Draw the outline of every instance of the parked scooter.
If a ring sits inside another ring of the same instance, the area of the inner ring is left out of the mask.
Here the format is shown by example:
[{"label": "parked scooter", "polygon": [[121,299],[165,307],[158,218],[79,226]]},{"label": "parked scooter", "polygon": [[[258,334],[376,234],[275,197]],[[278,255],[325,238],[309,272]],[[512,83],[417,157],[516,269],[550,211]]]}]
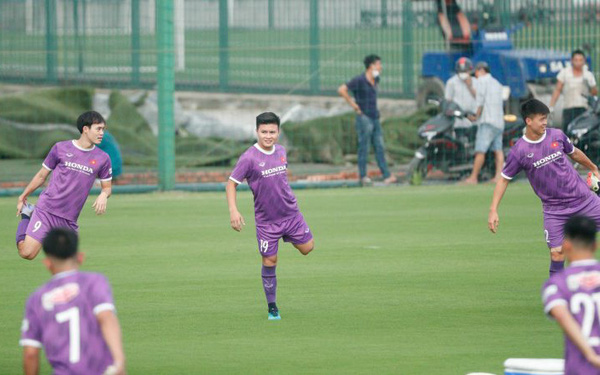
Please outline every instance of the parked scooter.
[{"label": "parked scooter", "polygon": [[[457,180],[468,176],[472,170],[475,151],[475,142],[477,131],[477,126],[471,124],[465,127],[456,127],[460,123],[464,123],[469,113],[465,112],[454,102],[445,100],[439,101],[431,100],[430,103],[438,104],[440,111],[436,116],[426,121],[418,130],[418,135],[425,140],[425,144],[416,151],[414,157],[409,164],[407,175],[407,180],[414,183],[426,177],[429,172],[434,169],[442,171],[448,178]],[[524,123],[514,115],[504,115],[505,127],[503,134],[504,153],[523,135]],[[486,155],[486,161],[479,177],[481,181],[493,178],[495,172],[494,157],[493,153],[488,151]]]},{"label": "parked scooter", "polygon": [[574,146],[581,150],[597,165],[600,161],[600,99],[596,96],[586,96],[588,100],[589,108],[582,114],[569,123],[567,127],[567,135],[571,140]]}]

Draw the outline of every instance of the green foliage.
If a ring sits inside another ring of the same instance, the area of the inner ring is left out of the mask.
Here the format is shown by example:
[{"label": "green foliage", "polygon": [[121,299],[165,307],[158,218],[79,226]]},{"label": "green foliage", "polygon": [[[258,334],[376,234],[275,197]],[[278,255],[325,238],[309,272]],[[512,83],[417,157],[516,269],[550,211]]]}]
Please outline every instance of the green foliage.
[{"label": "green foliage", "polygon": [[0,117],[18,122],[35,124],[58,123],[75,125],[77,117],[83,112],[92,109],[92,103],[94,90],[90,88],[78,87],[65,87],[67,88],[44,89],[11,96],[0,97]]},{"label": "green foliage", "polygon": [[[0,158],[44,158],[54,143],[77,136],[76,120],[79,115],[92,107],[93,89],[74,87],[72,88],[46,89],[15,95],[0,97]],[[42,130],[43,125],[48,123],[72,126],[73,130],[56,129]],[[15,127],[13,122],[28,124],[25,128]]]},{"label": "green foliage", "polygon": [[287,123],[283,126],[283,133],[289,143],[288,152],[288,160],[295,162],[310,163],[321,163],[342,164],[344,161],[344,155],[356,152],[356,133],[353,113],[343,115],[325,118],[320,118],[304,122],[296,123],[291,122]]},{"label": "green foliage", "polygon": [[[289,160],[293,162],[343,164],[345,160],[353,159],[357,151],[357,136],[355,126],[355,115],[350,113],[342,115],[296,123],[286,123],[283,127],[283,132],[289,144],[288,153]],[[383,121],[382,125],[386,150],[388,157],[397,162],[407,162],[414,154],[415,149],[421,145],[422,141],[417,134],[418,127],[425,121],[437,113],[437,109],[433,107],[427,107],[407,116],[390,118]]]},{"label": "green foliage", "polygon": [[118,91],[114,91],[110,93],[109,104],[112,113],[107,121],[107,128],[113,135],[119,144],[121,151],[124,164],[139,165],[156,165],[157,141],[145,119],[140,115],[135,106],[129,99]]},{"label": "green foliage", "polygon": [[[67,139],[76,138],[79,134],[76,128],[76,119],[83,112],[91,110],[94,93],[93,89],[76,87],[40,90],[18,95],[0,97],[0,158],[23,159],[39,159],[44,158],[54,143]],[[123,159],[124,165],[153,167],[157,165],[157,139],[152,132],[148,123],[137,110],[136,106],[143,104],[144,95],[138,102],[133,103],[119,91],[112,91],[109,97],[110,116],[107,120],[107,127],[119,144]],[[228,139],[183,137],[176,136],[176,162],[178,167],[191,167],[213,165],[228,165],[239,156],[249,144]],[[62,124],[57,128],[47,124]],[[25,128],[18,124],[26,124]]]}]

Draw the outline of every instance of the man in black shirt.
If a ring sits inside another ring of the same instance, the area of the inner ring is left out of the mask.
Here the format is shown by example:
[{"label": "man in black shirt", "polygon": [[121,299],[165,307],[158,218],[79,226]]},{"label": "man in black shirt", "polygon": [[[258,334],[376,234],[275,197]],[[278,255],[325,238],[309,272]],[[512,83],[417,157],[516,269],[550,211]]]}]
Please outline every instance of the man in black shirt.
[{"label": "man in black shirt", "polygon": [[[380,56],[375,55],[368,55],[364,60],[366,71],[347,82],[339,87],[338,92],[352,107],[356,113],[356,129],[358,136],[358,165],[361,184],[369,184],[371,181],[367,175],[367,162],[369,143],[372,143],[374,148],[377,162],[383,176],[386,184],[393,183],[397,181],[396,177],[390,174],[385,157],[382,128],[379,119],[379,112],[377,108],[377,93],[379,78],[382,68]],[[353,92],[354,100],[349,96],[349,91]]]}]

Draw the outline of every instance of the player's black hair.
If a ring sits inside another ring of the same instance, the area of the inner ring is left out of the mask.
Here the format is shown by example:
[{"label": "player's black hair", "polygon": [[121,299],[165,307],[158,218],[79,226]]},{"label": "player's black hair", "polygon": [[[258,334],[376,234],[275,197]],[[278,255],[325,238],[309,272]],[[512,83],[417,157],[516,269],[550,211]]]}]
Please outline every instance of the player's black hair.
[{"label": "player's black hair", "polygon": [[585,59],[586,57],[585,52],[583,50],[579,49],[575,49],[571,54],[571,58],[572,58],[576,55],[580,55]]},{"label": "player's black hair", "polygon": [[591,247],[595,244],[596,240],[597,227],[595,221],[585,216],[577,215],[570,218],[566,223],[564,229],[564,235],[566,239],[586,247]]},{"label": "player's black hair", "polygon": [[372,54],[370,54],[364,58],[363,62],[365,66],[365,69],[368,69],[370,66],[378,61],[381,61],[381,59],[378,55]]},{"label": "player's black hair", "polygon": [[548,107],[542,102],[536,99],[530,99],[524,103],[521,107],[521,115],[523,119],[530,118],[536,115],[547,115],[550,111]]},{"label": "player's black hair", "polygon": [[77,127],[81,134],[83,131],[83,127],[86,126],[90,127],[94,124],[100,124],[105,123],[105,120],[101,114],[95,111],[89,111],[80,115],[77,120]]},{"label": "player's black hair", "polygon": [[46,236],[43,241],[43,250],[46,255],[49,256],[60,259],[67,259],[75,256],[78,249],[78,236],[73,230],[66,228],[53,228]]},{"label": "player's black hair", "polygon": [[277,115],[272,112],[266,112],[259,114],[256,118],[256,129],[258,130],[259,126],[263,124],[276,124],[279,129],[280,123],[280,119]]}]

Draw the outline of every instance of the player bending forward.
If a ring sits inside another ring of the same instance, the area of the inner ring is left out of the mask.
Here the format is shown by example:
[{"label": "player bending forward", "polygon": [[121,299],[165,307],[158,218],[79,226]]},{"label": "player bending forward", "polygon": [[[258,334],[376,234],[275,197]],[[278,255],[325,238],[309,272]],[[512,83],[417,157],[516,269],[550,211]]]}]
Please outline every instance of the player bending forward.
[{"label": "player bending forward", "polygon": [[555,274],[545,283],[542,289],[542,296],[545,313],[556,320],[564,332],[565,336],[565,375],[595,375],[600,373],[600,324],[598,316],[600,309],[600,264],[595,258],[597,225],[594,220],[583,216],[575,216],[567,221],[564,230],[565,239],[563,247],[566,257],[569,261],[569,266],[563,271]]},{"label": "player bending forward", "polygon": [[78,238],[75,232],[66,228],[56,228],[49,232],[43,242],[43,249],[46,256],[43,263],[53,276],[48,282],[34,292],[27,300],[20,344],[23,348],[24,371],[26,375],[35,375],[39,373],[40,361],[40,348],[44,349],[46,356],[56,375],[66,374],[97,375],[118,375],[125,374],[125,357],[123,351],[120,326],[115,311],[110,285],[103,275],[95,273],[79,272],[78,269],[83,260],[83,254],[78,252]]},{"label": "player bending forward", "polygon": [[[106,211],[107,200],[111,194],[111,183],[112,175],[111,160],[105,152],[96,147],[102,140],[105,127],[105,120],[99,113],[92,111],[81,114],[77,120],[77,127],[81,135],[79,139],[59,142],[53,146],[43,163],[42,167],[18,198],[17,211],[17,216],[21,215],[21,220],[17,228],[16,237],[17,248],[21,257],[30,260],[35,258],[41,249],[43,239],[50,229],[57,227],[66,227],[78,231],[77,220],[96,178],[100,178],[102,191],[93,204],[96,214],[101,215]],[[42,193],[35,207],[27,202],[27,197],[37,189],[43,185],[51,171],[53,172],[49,185]]]},{"label": "player bending forward", "polygon": [[511,149],[504,168],[494,190],[488,221],[488,227],[495,234],[499,225],[498,207],[511,179],[524,170],[534,191],[542,201],[543,207],[545,237],[551,255],[550,275],[564,269],[564,255],[562,251],[563,229],[568,219],[576,214],[585,215],[600,223],[600,198],[590,190],[566,156],[588,169],[596,176],[600,177],[597,166],[581,151],[572,145],[567,136],[559,129],[547,128],[547,117],[550,109],[539,100],[532,99],[522,105],[521,114],[526,123],[526,130],[524,135]]},{"label": "player bending forward", "polygon": [[256,117],[256,129],[258,142],[251,147],[241,155],[229,179],[226,189],[226,193],[230,214],[230,222],[233,229],[240,232],[245,223],[243,218],[236,206],[236,188],[245,178],[254,196],[254,203],[257,239],[259,252],[262,257],[262,276],[263,286],[268,305],[268,320],[280,320],[278,308],[276,304],[276,291],[277,285],[276,272],[278,245],[280,237],[286,242],[290,242],[305,256],[314,249],[314,240],[309,228],[298,208],[296,199],[287,181],[287,161],[285,149],[280,145],[276,144],[279,134],[280,120],[278,116],[270,112],[265,112]]}]

